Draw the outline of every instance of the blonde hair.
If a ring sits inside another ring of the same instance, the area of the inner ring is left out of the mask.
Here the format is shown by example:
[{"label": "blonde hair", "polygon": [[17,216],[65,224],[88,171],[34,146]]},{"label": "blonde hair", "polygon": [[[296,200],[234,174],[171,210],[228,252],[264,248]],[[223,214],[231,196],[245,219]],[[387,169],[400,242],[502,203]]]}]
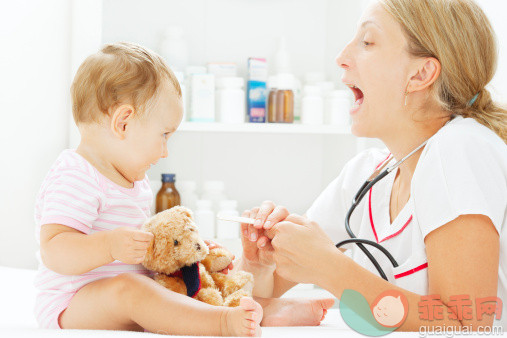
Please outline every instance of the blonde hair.
[{"label": "blonde hair", "polygon": [[74,78],[71,88],[72,110],[76,124],[100,121],[100,116],[108,115],[110,109],[122,103],[129,103],[133,105],[136,113],[140,117],[150,101],[155,95],[162,81],[166,78],[173,85],[177,93],[181,98],[181,89],[178,81],[173,73],[160,56],[144,47],[132,43],[122,42],[113,44],[107,44],[98,52],[88,57],[80,66]]},{"label": "blonde hair", "polygon": [[[439,60],[442,72],[434,84],[432,93],[441,107],[450,112],[465,117],[471,117],[494,131],[507,143],[507,110],[493,101],[489,92],[485,87],[491,80],[496,72],[497,62],[497,46],[495,34],[488,19],[480,7],[473,0],[380,0],[381,5],[397,20],[402,27],[408,40],[408,52],[415,57],[433,57]],[[475,102],[471,100],[478,94]]]}]

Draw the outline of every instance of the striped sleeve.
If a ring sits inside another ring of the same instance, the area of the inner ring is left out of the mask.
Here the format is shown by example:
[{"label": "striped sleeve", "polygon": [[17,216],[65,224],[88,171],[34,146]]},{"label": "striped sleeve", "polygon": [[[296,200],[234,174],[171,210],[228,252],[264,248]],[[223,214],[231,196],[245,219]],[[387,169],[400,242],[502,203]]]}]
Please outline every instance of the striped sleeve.
[{"label": "striped sleeve", "polygon": [[98,217],[101,204],[101,190],[96,178],[91,175],[81,168],[65,168],[56,171],[54,175],[49,181],[45,188],[42,196],[40,196],[42,205],[39,225],[50,224],[59,224],[71,227],[84,233],[89,234],[92,228],[93,223]]}]

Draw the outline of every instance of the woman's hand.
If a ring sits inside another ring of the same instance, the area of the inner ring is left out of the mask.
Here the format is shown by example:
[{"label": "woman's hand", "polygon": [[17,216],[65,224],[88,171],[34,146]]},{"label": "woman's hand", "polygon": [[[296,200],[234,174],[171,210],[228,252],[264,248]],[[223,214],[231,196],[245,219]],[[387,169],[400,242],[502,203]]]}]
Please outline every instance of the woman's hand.
[{"label": "woman's hand", "polygon": [[333,254],[342,254],[335,246],[332,241],[316,222],[313,222],[302,216],[291,214],[283,221],[277,224],[267,231],[268,237],[272,238],[271,243],[274,250],[273,257],[276,264],[276,270],[277,274],[284,278],[294,282],[303,283],[311,283],[322,286],[326,277],[330,273],[326,269],[326,263]]},{"label": "woman's hand", "polygon": [[[222,248],[226,250],[224,247],[219,244],[210,240],[204,240],[210,251],[211,250],[215,248]],[[234,264],[233,266],[233,262],[232,262],[223,270],[219,272],[221,272],[227,275],[229,270],[233,270]],[[235,257],[233,254],[233,261]]]},{"label": "woman's hand", "polygon": [[277,206],[271,201],[264,201],[260,206],[243,212],[242,216],[257,219],[254,225],[242,223],[241,227],[243,251],[243,256],[246,264],[261,266],[274,266],[273,253],[273,248],[270,239],[266,236],[264,228],[269,229],[274,225],[283,220],[290,214],[285,207]]}]

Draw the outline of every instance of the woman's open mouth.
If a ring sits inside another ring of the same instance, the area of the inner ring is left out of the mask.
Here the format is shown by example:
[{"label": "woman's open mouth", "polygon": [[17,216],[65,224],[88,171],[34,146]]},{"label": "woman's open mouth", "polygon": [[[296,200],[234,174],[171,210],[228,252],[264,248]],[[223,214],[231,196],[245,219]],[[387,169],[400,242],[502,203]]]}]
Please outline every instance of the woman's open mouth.
[{"label": "woman's open mouth", "polygon": [[353,91],[354,95],[354,103],[350,111],[350,114],[352,114],[356,113],[359,109],[364,100],[364,95],[362,91],[357,86],[353,85],[346,85]]}]

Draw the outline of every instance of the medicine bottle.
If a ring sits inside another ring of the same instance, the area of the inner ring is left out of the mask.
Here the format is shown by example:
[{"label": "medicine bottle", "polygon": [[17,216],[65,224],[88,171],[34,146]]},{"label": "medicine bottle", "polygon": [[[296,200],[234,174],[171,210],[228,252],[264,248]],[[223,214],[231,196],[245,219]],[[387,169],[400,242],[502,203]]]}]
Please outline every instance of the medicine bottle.
[{"label": "medicine bottle", "polygon": [[197,207],[196,203],[198,199],[196,192],[197,185],[195,181],[179,181],[176,185],[180,195],[181,205],[186,207],[194,211],[195,211]]},{"label": "medicine bottle", "polygon": [[156,196],[156,211],[157,213],[171,208],[175,206],[180,205],[180,196],[175,186],[175,174],[162,174],[162,185]]},{"label": "medicine bottle", "polygon": [[223,77],[216,79],[217,92],[216,90],[216,112],[218,116],[218,120],[223,123],[230,124],[239,124],[245,122],[246,110],[246,100],[244,88],[244,80],[240,77]]},{"label": "medicine bottle", "polygon": [[267,86],[269,91],[268,94],[267,111],[268,109],[268,122],[271,123],[275,123],[277,122],[276,111],[276,94],[278,85],[277,84],[277,77],[275,76],[270,76],[268,79]]},{"label": "medicine bottle", "polygon": [[324,100],[322,96],[320,87],[313,85],[306,85],[304,88],[304,95],[302,99],[302,112],[301,121],[303,124],[314,125],[318,125],[323,124],[324,120]]},{"label": "medicine bottle", "polygon": [[196,204],[197,208],[194,214],[194,219],[197,226],[200,237],[206,239],[211,239],[216,237],[215,226],[215,214],[212,210],[212,202],[209,200],[197,200]]},{"label": "medicine bottle", "polygon": [[292,74],[278,74],[278,89],[276,93],[276,118],[277,122],[282,123],[294,123],[294,94],[293,89],[294,83],[294,79]]},{"label": "medicine bottle", "polygon": [[205,181],[203,187],[203,193],[200,199],[206,200],[210,200],[212,203],[212,209],[215,214],[219,211],[220,201],[227,199],[224,191],[225,189],[225,183],[222,181]]},{"label": "medicine bottle", "polygon": [[[217,232],[216,235],[218,239],[224,239],[239,238],[240,230],[240,223],[233,222],[221,220],[217,220],[216,228]],[[239,213],[237,209],[239,203],[235,200],[221,200],[219,210],[217,216],[227,216],[238,217]]]}]

